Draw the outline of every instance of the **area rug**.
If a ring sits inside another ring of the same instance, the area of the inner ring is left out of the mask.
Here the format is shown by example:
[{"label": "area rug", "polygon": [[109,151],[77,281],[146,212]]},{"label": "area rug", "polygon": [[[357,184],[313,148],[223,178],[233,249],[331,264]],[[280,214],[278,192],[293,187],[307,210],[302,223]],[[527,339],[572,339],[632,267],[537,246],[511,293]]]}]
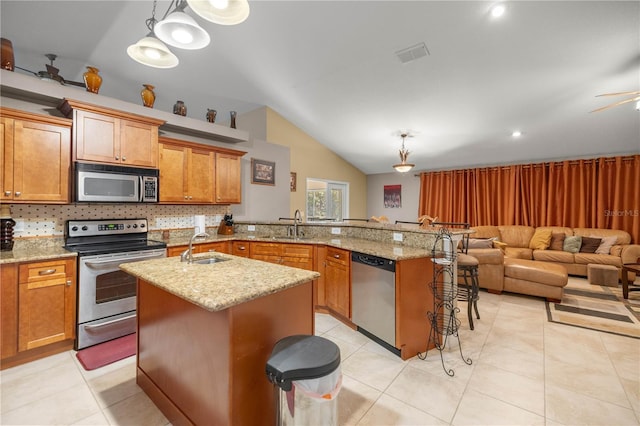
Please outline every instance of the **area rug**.
[{"label": "area rug", "polygon": [[571,282],[565,287],[562,303],[546,302],[548,321],[579,327],[591,329],[640,339],[640,292],[631,293],[628,300],[623,299],[621,286],[617,288],[593,285],[576,285]]},{"label": "area rug", "polygon": [[136,332],[129,335],[83,349],[77,352],[76,356],[82,365],[86,370],[93,370],[133,355],[136,353]]}]

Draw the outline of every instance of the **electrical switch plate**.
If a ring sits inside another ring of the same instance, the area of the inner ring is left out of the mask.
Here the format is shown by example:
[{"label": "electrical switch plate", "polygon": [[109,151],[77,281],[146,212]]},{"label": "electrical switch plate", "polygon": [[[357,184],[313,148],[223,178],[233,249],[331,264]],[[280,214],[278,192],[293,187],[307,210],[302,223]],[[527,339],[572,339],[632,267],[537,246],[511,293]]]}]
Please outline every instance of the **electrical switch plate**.
[{"label": "electrical switch plate", "polygon": [[394,232],[393,235],[393,240],[398,242],[402,242],[403,240],[403,234],[401,233]]},{"label": "electrical switch plate", "polygon": [[247,228],[248,231],[255,231],[255,225],[248,225]]},{"label": "electrical switch plate", "polygon": [[341,233],[341,228],[337,227],[333,227],[332,229],[331,227],[331,234],[338,235],[342,234]]}]

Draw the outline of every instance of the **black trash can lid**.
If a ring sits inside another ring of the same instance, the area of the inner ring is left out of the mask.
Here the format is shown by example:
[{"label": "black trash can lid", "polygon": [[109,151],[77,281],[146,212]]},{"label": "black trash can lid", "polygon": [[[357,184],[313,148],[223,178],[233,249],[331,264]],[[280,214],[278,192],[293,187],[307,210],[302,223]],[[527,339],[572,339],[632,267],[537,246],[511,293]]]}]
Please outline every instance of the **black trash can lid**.
[{"label": "black trash can lid", "polygon": [[292,389],[292,381],[318,378],[326,376],[338,368],[340,364],[340,352],[338,346],[330,340],[319,336],[309,335],[295,335],[284,338],[277,342],[266,365],[266,373],[270,381],[287,391]]}]

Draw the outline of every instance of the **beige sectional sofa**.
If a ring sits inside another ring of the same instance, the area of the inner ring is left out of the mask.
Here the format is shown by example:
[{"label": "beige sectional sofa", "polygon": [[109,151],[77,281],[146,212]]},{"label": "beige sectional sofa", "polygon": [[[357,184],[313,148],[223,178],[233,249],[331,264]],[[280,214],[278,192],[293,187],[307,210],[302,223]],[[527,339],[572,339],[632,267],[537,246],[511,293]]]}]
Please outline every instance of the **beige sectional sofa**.
[{"label": "beige sectional sofa", "polygon": [[[548,294],[541,294],[522,282],[512,286],[513,280],[508,277],[516,273],[515,268],[520,268],[524,265],[528,266],[531,273],[536,273],[535,269],[542,271],[548,270],[547,265],[562,265],[570,275],[587,276],[587,264],[613,265],[620,271],[623,263],[635,263],[640,256],[640,245],[631,243],[631,235],[625,231],[591,228],[537,227],[514,225],[505,226],[480,226],[471,228],[476,232],[472,235],[472,239],[492,239],[500,243],[503,248],[473,248],[473,241],[467,253],[479,259],[479,286],[493,292],[512,291],[557,299],[558,291],[552,288]],[[530,243],[537,230],[558,234],[562,233],[566,236],[595,237],[599,238],[616,236],[615,241],[608,254],[588,253],[574,253],[562,250],[540,249],[530,249]],[[507,261],[507,277],[505,285],[505,257]],[[515,259],[521,259],[532,262],[519,262]],[[555,273],[560,271],[551,267]]]}]

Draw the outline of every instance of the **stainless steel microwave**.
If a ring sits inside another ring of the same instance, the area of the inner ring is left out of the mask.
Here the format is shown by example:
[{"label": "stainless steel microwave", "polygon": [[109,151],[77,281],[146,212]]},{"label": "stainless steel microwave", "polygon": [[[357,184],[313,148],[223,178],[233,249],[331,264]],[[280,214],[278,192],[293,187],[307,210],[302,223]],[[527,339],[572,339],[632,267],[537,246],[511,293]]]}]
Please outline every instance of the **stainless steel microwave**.
[{"label": "stainless steel microwave", "polygon": [[159,194],[159,171],[155,169],[150,169],[111,165],[83,163],[77,162],[75,166],[75,202],[127,203],[153,203],[158,202]]}]

